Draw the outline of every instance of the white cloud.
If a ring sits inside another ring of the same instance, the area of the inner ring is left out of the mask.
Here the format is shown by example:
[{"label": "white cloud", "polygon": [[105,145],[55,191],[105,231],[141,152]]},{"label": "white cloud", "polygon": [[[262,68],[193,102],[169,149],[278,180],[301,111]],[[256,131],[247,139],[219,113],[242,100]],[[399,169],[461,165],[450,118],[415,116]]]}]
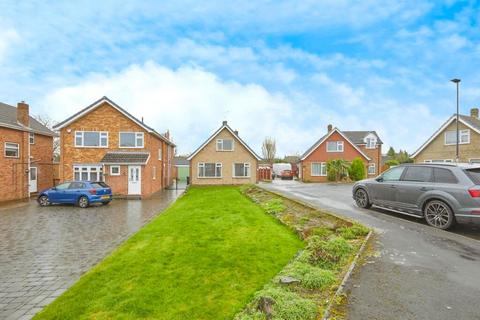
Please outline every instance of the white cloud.
[{"label": "white cloud", "polygon": [[[326,75],[320,74],[314,77],[325,98],[321,99],[298,92],[290,95],[270,91],[258,84],[243,84],[233,81],[226,81],[211,73],[196,67],[187,66],[174,70],[149,61],[143,65],[133,65],[114,75],[92,74],[72,86],[60,87],[47,93],[41,103],[46,113],[58,120],[62,120],[101,97],[106,95],[137,117],[143,117],[146,123],[160,132],[170,130],[181,154],[192,152],[226,119],[234,129],[238,129],[242,137],[259,153],[264,136],[274,136],[277,140],[279,155],[301,153],[325,133],[326,125],[331,123],[343,130],[377,130],[387,146],[391,144],[412,151],[418,143],[427,137],[442,120],[432,115],[425,105],[414,105],[406,106],[394,101],[366,95],[363,88],[354,88],[344,83],[337,83]],[[429,119],[428,125],[424,120]]]},{"label": "white cloud", "polygon": [[18,33],[14,28],[10,28],[3,26],[0,23],[0,30],[2,30],[0,33],[0,63],[4,60],[8,53],[9,48],[20,39],[20,37]]}]

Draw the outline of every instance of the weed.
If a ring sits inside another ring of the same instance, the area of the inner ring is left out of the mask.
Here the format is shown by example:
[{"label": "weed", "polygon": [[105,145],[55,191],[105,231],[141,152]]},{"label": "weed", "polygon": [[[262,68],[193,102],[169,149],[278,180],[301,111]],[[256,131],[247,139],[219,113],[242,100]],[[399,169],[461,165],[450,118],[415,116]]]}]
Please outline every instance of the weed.
[{"label": "weed", "polygon": [[369,229],[363,226],[358,224],[355,224],[349,227],[344,227],[337,229],[337,232],[345,239],[350,240],[360,238],[365,236],[369,233]]},{"label": "weed", "polygon": [[313,235],[311,236],[317,236],[323,239],[327,239],[328,238],[333,234],[333,230],[330,229],[325,227],[319,227],[314,229],[313,229],[311,234]]},{"label": "weed", "polygon": [[267,213],[272,214],[276,214],[284,211],[286,208],[281,199],[273,199],[261,204],[263,208]]},{"label": "weed", "polygon": [[327,240],[323,240],[317,236],[314,236],[309,239],[308,245],[306,250],[310,252],[310,262],[318,266],[326,268],[331,268],[335,266],[335,264],[341,263],[349,254],[352,250],[352,246],[342,237],[334,237]]},{"label": "weed", "polygon": [[317,312],[317,307],[315,302],[309,299],[302,298],[301,296],[284,288],[280,288],[271,286],[262,290],[256,294],[256,298],[257,304],[263,297],[273,301],[272,311],[271,315],[273,320],[281,320],[285,319],[294,320],[306,320],[315,319]]},{"label": "weed", "polygon": [[287,274],[296,278],[300,280],[302,286],[308,289],[321,289],[327,287],[336,281],[335,275],[332,271],[319,268],[306,263],[298,262],[294,262],[289,266],[287,270]]}]

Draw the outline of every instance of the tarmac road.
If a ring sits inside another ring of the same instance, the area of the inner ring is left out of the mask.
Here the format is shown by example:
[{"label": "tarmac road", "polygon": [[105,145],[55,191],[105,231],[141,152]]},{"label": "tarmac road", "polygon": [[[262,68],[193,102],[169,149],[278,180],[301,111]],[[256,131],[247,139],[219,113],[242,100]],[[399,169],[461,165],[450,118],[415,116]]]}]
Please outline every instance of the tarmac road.
[{"label": "tarmac road", "polygon": [[437,320],[448,319],[480,319],[480,221],[458,226],[452,231],[442,231],[430,227],[422,220],[378,209],[367,210],[356,207],[351,195],[351,184],[306,184],[293,181],[276,180],[272,183],[260,185],[263,187],[302,201],[314,206],[358,221],[376,230],[373,247],[377,254],[367,258],[366,263],[354,273],[347,285],[348,303],[346,307],[348,319],[433,319]]}]

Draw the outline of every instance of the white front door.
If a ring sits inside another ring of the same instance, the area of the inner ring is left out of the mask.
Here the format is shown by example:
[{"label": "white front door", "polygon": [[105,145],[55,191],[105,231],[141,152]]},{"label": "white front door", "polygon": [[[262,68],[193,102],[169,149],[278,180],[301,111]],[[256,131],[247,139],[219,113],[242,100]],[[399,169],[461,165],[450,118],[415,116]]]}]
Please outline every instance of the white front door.
[{"label": "white front door", "polygon": [[140,195],[141,193],[141,166],[129,166],[128,169],[128,194],[133,195]]},{"label": "white front door", "polygon": [[29,191],[30,193],[34,193],[37,192],[37,168],[35,167],[30,167],[29,170]]}]

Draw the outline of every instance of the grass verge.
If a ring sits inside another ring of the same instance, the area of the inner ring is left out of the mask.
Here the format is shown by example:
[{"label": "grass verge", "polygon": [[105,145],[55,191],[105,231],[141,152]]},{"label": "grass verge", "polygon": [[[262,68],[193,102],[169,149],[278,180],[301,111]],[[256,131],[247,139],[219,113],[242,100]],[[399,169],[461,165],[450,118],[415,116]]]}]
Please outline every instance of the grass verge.
[{"label": "grass verge", "polygon": [[[259,290],[282,269],[304,245],[296,235],[249,200],[235,187],[206,187],[202,188],[190,188],[183,197],[122,245],[103,261],[86,274],[71,288],[35,317],[35,319],[188,319],[230,319],[255,297],[254,293]],[[308,309],[312,304],[299,299],[298,308]],[[291,300],[285,295],[284,300]],[[275,211],[279,208],[273,204]]]},{"label": "grass verge", "polygon": [[[256,293],[251,302],[240,312],[236,315],[235,320],[311,320],[319,318],[323,315],[326,307],[335,295],[336,290],[341,284],[343,278],[370,230],[364,226],[347,221],[269,192],[258,187],[249,185],[242,188],[244,194],[299,235],[307,244],[305,249],[260,291]],[[341,318],[341,314],[336,313],[336,318]]]}]

